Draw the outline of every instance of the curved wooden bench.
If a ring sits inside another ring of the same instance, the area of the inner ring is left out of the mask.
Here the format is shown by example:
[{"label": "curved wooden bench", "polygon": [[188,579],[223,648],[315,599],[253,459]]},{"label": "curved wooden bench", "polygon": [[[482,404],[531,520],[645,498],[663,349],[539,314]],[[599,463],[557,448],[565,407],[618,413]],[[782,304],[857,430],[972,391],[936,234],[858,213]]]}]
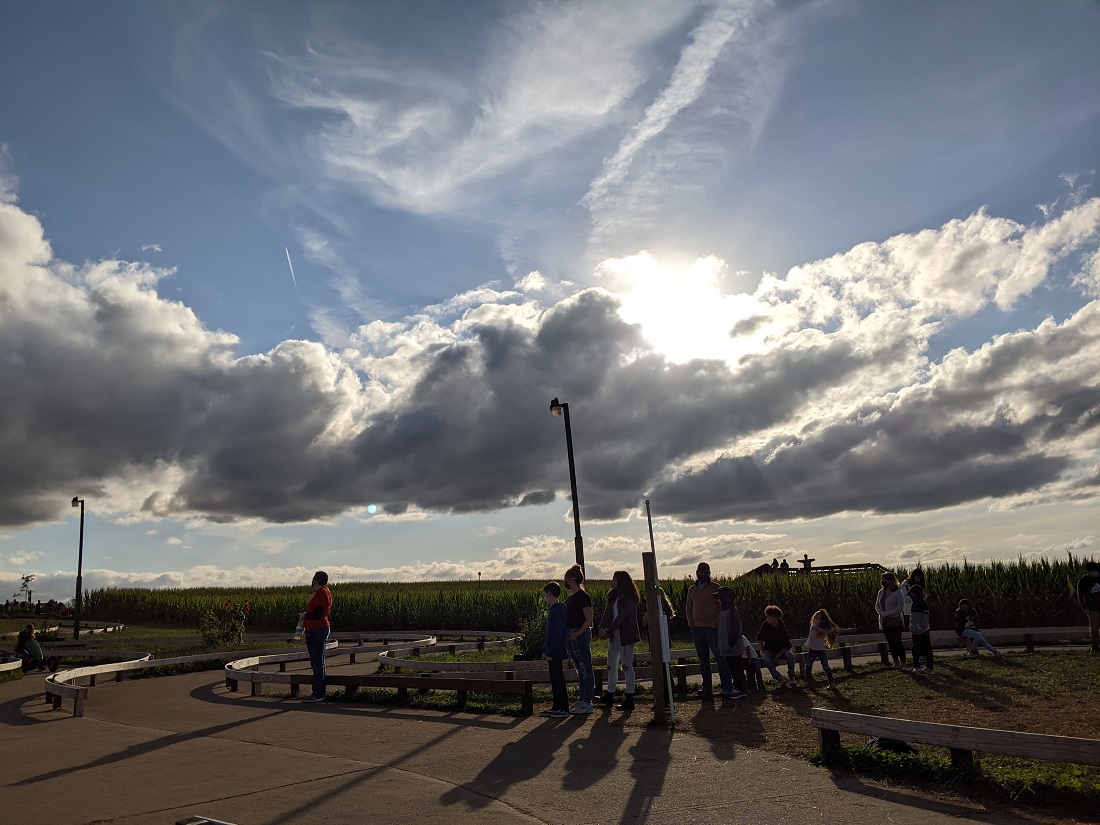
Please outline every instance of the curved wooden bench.
[{"label": "curved wooden bench", "polygon": [[[100,651],[86,651],[83,655],[110,656],[122,658],[122,661],[58,671],[45,679],[45,702],[52,703],[54,711],[59,709],[64,698],[74,699],[74,716],[83,716],[85,703],[90,688],[95,686],[97,677],[103,675],[114,675],[116,683],[122,681],[127,672],[201,661],[222,660],[246,654],[258,654],[265,651],[220,651],[159,659],[154,659],[148,652]],[[76,684],[79,679],[87,679],[87,685]],[[334,641],[329,643],[329,648],[334,648],[339,644]],[[308,658],[308,653],[303,654]]]},{"label": "curved wooden bench", "polygon": [[[456,691],[458,709],[464,708],[469,692],[521,695],[524,714],[530,715],[533,711],[533,681],[528,679],[515,679],[513,672],[502,674],[502,678],[472,678],[463,676],[423,674],[415,676],[391,674],[343,674],[328,672],[325,682],[331,686],[342,686],[350,697],[360,688],[396,688],[400,697],[407,697],[408,689],[425,690],[437,689]],[[285,671],[286,662],[308,660],[308,654],[293,653],[255,656],[231,662],[225,666],[226,689],[237,692],[240,680],[249,682],[252,696],[261,695],[263,684],[288,685],[292,696],[298,694],[300,686],[312,684],[312,673]],[[280,672],[262,670],[262,666],[280,664]]]},{"label": "curved wooden bench", "polygon": [[950,750],[953,765],[962,771],[972,768],[974,751],[1050,761],[1092,765],[1100,765],[1100,740],[1068,737],[916,721],[846,712],[822,708],[811,708],[811,721],[820,731],[822,752],[827,756],[833,755],[840,749],[840,731],[939,746]]}]

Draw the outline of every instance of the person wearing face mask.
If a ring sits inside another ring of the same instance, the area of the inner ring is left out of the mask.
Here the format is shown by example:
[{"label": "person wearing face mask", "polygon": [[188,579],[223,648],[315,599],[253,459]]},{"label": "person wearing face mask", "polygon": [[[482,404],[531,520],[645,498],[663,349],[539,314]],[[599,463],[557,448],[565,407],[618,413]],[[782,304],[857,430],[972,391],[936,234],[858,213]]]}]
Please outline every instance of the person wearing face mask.
[{"label": "person wearing face mask", "polygon": [[912,571],[906,581],[911,602],[910,629],[912,636],[912,650],[914,666],[917,672],[933,672],[933,650],[931,640],[930,617],[923,571],[918,567]]},{"label": "person wearing face mask", "polygon": [[1086,613],[1089,622],[1091,647],[1094,653],[1100,652],[1100,562],[1090,561],[1085,564],[1086,574],[1079,579],[1076,587],[1078,600],[1082,608]]},{"label": "person wearing face mask", "polygon": [[697,580],[688,590],[685,613],[695,649],[699,658],[702,681],[700,695],[704,697],[713,696],[713,683],[710,656],[714,655],[717,665],[723,694],[730,695],[733,689],[731,672],[725,659],[718,650],[719,602],[717,598],[718,585],[712,582],[710,565],[702,561],[697,567]]}]

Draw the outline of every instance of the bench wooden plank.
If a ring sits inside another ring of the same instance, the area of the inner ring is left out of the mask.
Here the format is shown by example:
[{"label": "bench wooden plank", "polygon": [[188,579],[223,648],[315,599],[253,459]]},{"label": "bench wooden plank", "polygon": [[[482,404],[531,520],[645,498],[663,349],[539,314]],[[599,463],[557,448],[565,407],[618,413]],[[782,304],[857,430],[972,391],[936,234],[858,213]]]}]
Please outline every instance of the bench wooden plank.
[{"label": "bench wooden plank", "polygon": [[897,739],[939,746],[966,752],[977,751],[1051,761],[1093,765],[1100,765],[1100,740],[991,729],[881,717],[820,708],[811,708],[811,721],[820,730],[844,731],[863,735]]}]

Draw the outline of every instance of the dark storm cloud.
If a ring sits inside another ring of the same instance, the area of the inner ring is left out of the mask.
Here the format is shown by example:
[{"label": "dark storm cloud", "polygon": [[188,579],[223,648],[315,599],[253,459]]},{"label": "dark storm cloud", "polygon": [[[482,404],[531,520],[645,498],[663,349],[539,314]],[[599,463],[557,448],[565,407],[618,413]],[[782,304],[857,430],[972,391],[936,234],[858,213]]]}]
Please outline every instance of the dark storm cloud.
[{"label": "dark storm cloud", "polygon": [[393,355],[394,374],[383,383],[319,343],[286,341],[264,355],[235,357],[236,339],[206,329],[188,308],[158,297],[155,274],[135,265],[102,264],[80,273],[53,268],[37,222],[11,205],[0,204],[0,525],[22,525],[59,518],[72,495],[114,497],[116,511],[153,517],[195,514],[219,522],[252,517],[280,523],[329,518],[373,503],[387,514],[402,515],[412,508],[457,513],[553,502],[568,486],[562,418],[551,418],[548,403],[553,396],[570,404],[583,518],[620,518],[648,491],[662,512],[689,521],[817,517],[843,511],[904,512],[1007,496],[1065,481],[1078,445],[1094,450],[1100,380],[1095,365],[1099,348],[1095,306],[1063,324],[1003,337],[976,354],[953,353],[933,370],[930,379],[885,396],[879,388],[854,411],[822,400],[841,393],[846,400],[920,373],[921,336],[899,323],[864,331],[858,324],[803,329],[776,337],[768,350],[742,358],[735,366],[715,359],[672,363],[649,348],[639,328],[623,321],[613,296],[597,290],[579,293],[540,313],[514,296],[463,320],[461,332],[427,342],[405,362]]}]

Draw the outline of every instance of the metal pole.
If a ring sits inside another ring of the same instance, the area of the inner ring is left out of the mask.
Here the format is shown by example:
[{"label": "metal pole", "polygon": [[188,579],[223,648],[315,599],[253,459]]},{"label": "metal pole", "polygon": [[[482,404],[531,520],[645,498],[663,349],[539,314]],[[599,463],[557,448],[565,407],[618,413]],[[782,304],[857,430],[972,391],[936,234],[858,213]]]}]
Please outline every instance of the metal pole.
[{"label": "metal pole", "polygon": [[570,419],[568,402],[561,404],[564,412],[566,438],[571,490],[573,517],[575,528],[575,547],[576,563],[584,570],[583,540],[581,533],[576,475]]},{"label": "metal pole", "polygon": [[78,571],[76,581],[76,591],[74,611],[74,639],[79,639],[82,613],[82,561],[84,534],[84,525],[85,503],[83,499],[79,500],[80,512],[80,524],[78,558]]}]

